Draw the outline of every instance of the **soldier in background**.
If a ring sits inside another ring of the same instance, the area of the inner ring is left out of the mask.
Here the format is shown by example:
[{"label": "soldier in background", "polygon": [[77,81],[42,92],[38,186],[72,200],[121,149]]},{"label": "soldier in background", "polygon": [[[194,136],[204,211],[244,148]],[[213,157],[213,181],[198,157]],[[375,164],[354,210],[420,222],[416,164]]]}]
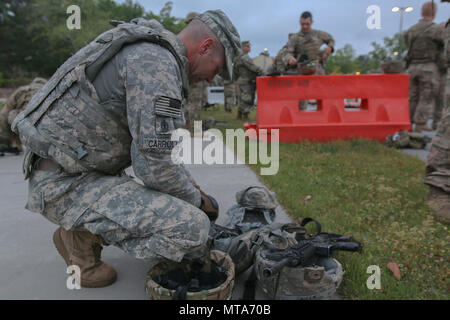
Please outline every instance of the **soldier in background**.
[{"label": "soldier in background", "polygon": [[[441,120],[438,125],[436,134],[432,141],[430,151],[427,159],[426,170],[426,174],[424,179],[424,183],[430,186],[427,198],[430,207],[435,211],[435,215],[438,220],[446,224],[450,224],[450,106],[450,82],[447,78],[446,89],[446,101],[447,107]],[[450,64],[450,18],[447,22],[444,34],[445,48],[445,56],[448,67]]]},{"label": "soldier in background", "polygon": [[235,82],[231,81],[224,81],[224,107],[226,112],[232,112],[232,108],[235,104],[236,99],[235,90],[236,92]]},{"label": "soldier in background", "polygon": [[[207,89],[208,85],[207,81],[202,81],[190,85],[189,94],[184,106],[184,114],[186,121],[185,128],[193,134],[194,126],[194,121],[200,120],[202,108],[207,102]],[[186,18],[186,24],[188,24],[199,14],[195,12],[190,12]]]},{"label": "soldier in background", "polygon": [[260,53],[260,55],[254,58],[253,61],[255,64],[256,65],[262,69],[264,74],[267,74],[272,67],[273,63],[272,57],[271,59],[267,48],[265,48],[263,52]]},{"label": "soldier in background", "polygon": [[424,130],[432,130],[426,126],[428,118],[432,116],[435,109],[435,102],[439,84],[439,72],[437,62],[438,55],[443,46],[443,31],[433,21],[436,15],[437,9],[437,5],[432,2],[426,2],[422,7],[422,19],[404,33],[405,42],[408,49],[407,58],[407,63],[409,64],[410,84],[409,99],[411,123],[415,123],[415,132],[421,132]]},{"label": "soldier in background", "polygon": [[[439,121],[441,120],[443,113],[448,106],[446,100],[446,96],[445,89],[447,81],[448,73],[447,74],[448,63],[446,59],[446,54],[445,50],[440,50],[438,57],[437,64],[439,71],[439,87],[436,101],[435,110],[433,113],[433,130],[437,129]],[[440,23],[439,27],[443,29],[442,31],[445,35],[445,30],[446,22]]]},{"label": "soldier in background", "polygon": [[238,112],[237,119],[248,120],[248,115],[251,110],[253,106],[254,102],[256,87],[256,77],[262,74],[262,69],[255,65],[252,60],[248,55],[251,50],[251,46],[249,41],[243,41],[241,45],[242,47],[242,52],[236,59],[234,63],[234,68],[233,72],[236,72],[237,79],[237,83],[239,88],[240,94],[238,104]]},{"label": "soldier in background", "polygon": [[[289,70],[285,63],[284,62],[284,57],[286,56],[288,44],[287,44],[282,47],[282,48],[278,53],[274,59],[274,61],[268,73],[276,73],[283,74]],[[288,37],[288,41],[296,34],[294,33],[289,33]]]},{"label": "soldier in background", "polygon": [[[331,35],[323,31],[312,29],[311,26],[313,22],[311,12],[306,11],[301,14],[300,19],[301,30],[290,39],[287,45],[287,51],[284,58],[285,65],[293,67],[297,67],[299,74],[317,74],[321,75],[325,74],[323,65],[334,50],[334,40]],[[322,51],[320,50],[323,44],[327,45],[326,49]]]},{"label": "soldier in background", "polygon": [[23,111],[35,93],[46,83],[45,79],[37,77],[28,85],[22,86],[15,90],[13,94],[9,96],[4,106],[0,111],[0,147],[15,148],[18,152],[22,152],[22,146],[20,140],[17,135],[12,132],[10,127],[13,121],[18,114]]}]

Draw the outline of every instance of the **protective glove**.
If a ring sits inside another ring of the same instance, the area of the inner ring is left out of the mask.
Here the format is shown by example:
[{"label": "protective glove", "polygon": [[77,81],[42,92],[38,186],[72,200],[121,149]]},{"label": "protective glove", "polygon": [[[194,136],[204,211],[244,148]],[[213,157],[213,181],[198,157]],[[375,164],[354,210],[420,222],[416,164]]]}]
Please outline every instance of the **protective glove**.
[{"label": "protective glove", "polygon": [[201,204],[200,209],[205,212],[210,220],[211,221],[215,221],[218,217],[219,211],[219,207],[217,202],[212,196],[208,195],[202,191],[198,185],[194,184],[195,189],[196,188],[200,191],[201,195]]}]

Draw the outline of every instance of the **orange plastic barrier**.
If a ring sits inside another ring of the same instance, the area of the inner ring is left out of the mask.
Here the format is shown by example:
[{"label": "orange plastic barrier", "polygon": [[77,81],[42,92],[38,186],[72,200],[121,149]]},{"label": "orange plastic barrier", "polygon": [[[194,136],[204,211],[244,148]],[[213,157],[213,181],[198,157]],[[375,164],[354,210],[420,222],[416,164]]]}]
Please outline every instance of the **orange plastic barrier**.
[{"label": "orange plastic barrier", "polygon": [[[399,131],[411,129],[408,100],[409,80],[409,74],[375,74],[371,75],[328,75],[260,77],[257,80],[257,93],[258,103],[256,124],[244,124],[245,129],[266,129],[270,136],[270,129],[279,129],[279,138],[281,142],[297,142],[305,140],[323,142],[340,139],[365,138],[382,141],[389,135]],[[317,111],[301,110],[302,100],[317,100]],[[354,109],[355,101],[360,101],[360,107]],[[347,102],[347,106],[353,106],[353,108],[347,107],[344,99],[353,99]],[[249,132],[249,138],[257,138]]]}]

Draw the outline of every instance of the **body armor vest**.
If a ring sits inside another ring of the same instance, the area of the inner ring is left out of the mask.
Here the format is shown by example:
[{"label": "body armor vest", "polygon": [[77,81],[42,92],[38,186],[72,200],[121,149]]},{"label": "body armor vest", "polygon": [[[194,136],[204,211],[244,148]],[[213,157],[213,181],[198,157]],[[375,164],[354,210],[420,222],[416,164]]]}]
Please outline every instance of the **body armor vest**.
[{"label": "body armor vest", "polygon": [[[13,131],[19,134],[21,140],[28,149],[41,157],[55,160],[69,173],[76,173],[94,170],[110,174],[116,174],[130,165],[130,145],[132,140],[127,123],[126,107],[115,106],[100,103],[92,82],[105,63],[121,50],[125,45],[143,41],[157,44],[169,50],[177,60],[183,81],[183,95],[187,96],[189,85],[187,75],[184,70],[182,57],[177,54],[174,41],[158,22],[137,20],[135,23],[123,23],[112,29],[105,32],[66,61],[56,72],[43,88],[35,94],[25,110],[17,116],[12,125]],[[51,107],[58,104],[58,108]],[[146,21],[146,25],[140,24]]]},{"label": "body armor vest", "polygon": [[424,22],[415,25],[411,28],[410,32],[410,36],[408,52],[408,60],[413,63],[417,63],[436,62],[439,52],[439,48],[437,43],[433,41],[432,34],[435,30],[436,25],[432,22]]}]

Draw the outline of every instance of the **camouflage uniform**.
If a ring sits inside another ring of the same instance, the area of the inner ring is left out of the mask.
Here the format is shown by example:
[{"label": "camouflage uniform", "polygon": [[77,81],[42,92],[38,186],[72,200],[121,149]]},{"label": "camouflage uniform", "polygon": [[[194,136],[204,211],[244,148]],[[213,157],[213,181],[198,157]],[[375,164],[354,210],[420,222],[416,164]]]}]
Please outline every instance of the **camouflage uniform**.
[{"label": "camouflage uniform", "polygon": [[325,73],[323,66],[322,53],[320,49],[323,44],[327,44],[334,52],[334,40],[331,35],[323,31],[311,29],[311,31],[307,33],[299,32],[293,35],[288,42],[285,56],[284,57],[284,63],[286,67],[290,58],[296,58],[298,65],[298,73],[301,74],[301,65],[300,61],[304,59],[310,63],[315,65],[316,71],[314,74],[324,75]]},{"label": "camouflage uniform", "polygon": [[0,111],[0,144],[21,148],[19,139],[17,137],[11,130],[10,127],[13,121],[18,114],[23,111],[31,99],[34,94],[45,84],[46,80],[42,78],[35,78],[29,85],[23,86],[18,88],[7,100],[4,106]]},{"label": "camouflage uniform", "polygon": [[[443,116],[438,126],[436,134],[432,141],[430,151],[427,159],[426,174],[424,182],[429,185],[447,193],[450,197],[450,109],[448,106],[450,102],[450,91],[448,89],[446,94],[447,103],[447,107]],[[450,54],[448,54],[450,50],[450,21],[449,19],[445,31],[445,46],[447,62],[450,62]],[[450,83],[447,81],[447,90]],[[449,215],[447,211],[447,219],[449,219]]]},{"label": "camouflage uniform", "polygon": [[224,105],[225,111],[230,112],[232,111],[232,108],[235,104],[236,99],[235,98],[235,83],[231,81],[224,81]]},{"label": "camouflage uniform", "polygon": [[[88,231],[103,238],[106,243],[112,244],[141,259],[165,258],[175,261],[202,255],[209,230],[209,219],[200,208],[201,195],[188,171],[183,166],[172,163],[171,152],[175,144],[170,138],[173,130],[185,124],[181,103],[189,88],[188,74],[189,70],[186,49],[182,41],[154,20],[137,19],[132,23],[124,23],[104,33],[65,62],[42,89],[34,96],[26,110],[17,117],[12,126],[27,147],[24,163],[25,177],[29,179],[29,193],[26,208],[43,216],[68,230]],[[228,63],[239,50],[239,36],[228,18],[219,11],[209,11],[199,18],[217,34],[218,24],[222,24],[221,32],[233,32],[224,44],[224,34],[218,35],[225,47],[227,62],[226,74],[231,75]],[[123,172],[130,164],[143,185],[135,182]]]},{"label": "camouflage uniform", "polygon": [[234,63],[234,69],[238,75],[237,84],[239,88],[240,93],[238,103],[238,111],[243,115],[248,115],[252,108],[254,104],[255,95],[256,87],[256,77],[261,74],[261,69],[255,65],[250,57],[246,54],[243,53],[237,57]]},{"label": "camouflage uniform", "polygon": [[191,85],[189,91],[189,95],[184,106],[185,117],[186,121],[186,128],[192,132],[194,127],[194,121],[200,120],[201,112],[203,105],[205,105],[207,101],[205,98],[205,94],[208,84],[206,81],[202,81],[195,84]]},{"label": "camouflage uniform", "polygon": [[421,19],[418,23],[405,32],[404,36],[406,44],[408,48],[408,55],[410,79],[409,101],[411,122],[416,124],[416,126],[424,126],[430,116],[432,116],[435,109],[435,101],[439,85],[439,73],[436,61],[443,44],[443,32],[436,24],[429,20]]},{"label": "camouflage uniform", "polygon": [[[446,89],[448,73],[447,70],[448,66],[448,62],[446,58],[447,54],[444,50],[440,50],[437,63],[439,71],[439,83],[438,96],[436,102],[435,110],[433,114],[433,127],[436,128],[441,118],[443,113],[447,107],[446,96]],[[445,35],[445,27],[445,23],[438,25],[444,29],[442,31]]]}]

